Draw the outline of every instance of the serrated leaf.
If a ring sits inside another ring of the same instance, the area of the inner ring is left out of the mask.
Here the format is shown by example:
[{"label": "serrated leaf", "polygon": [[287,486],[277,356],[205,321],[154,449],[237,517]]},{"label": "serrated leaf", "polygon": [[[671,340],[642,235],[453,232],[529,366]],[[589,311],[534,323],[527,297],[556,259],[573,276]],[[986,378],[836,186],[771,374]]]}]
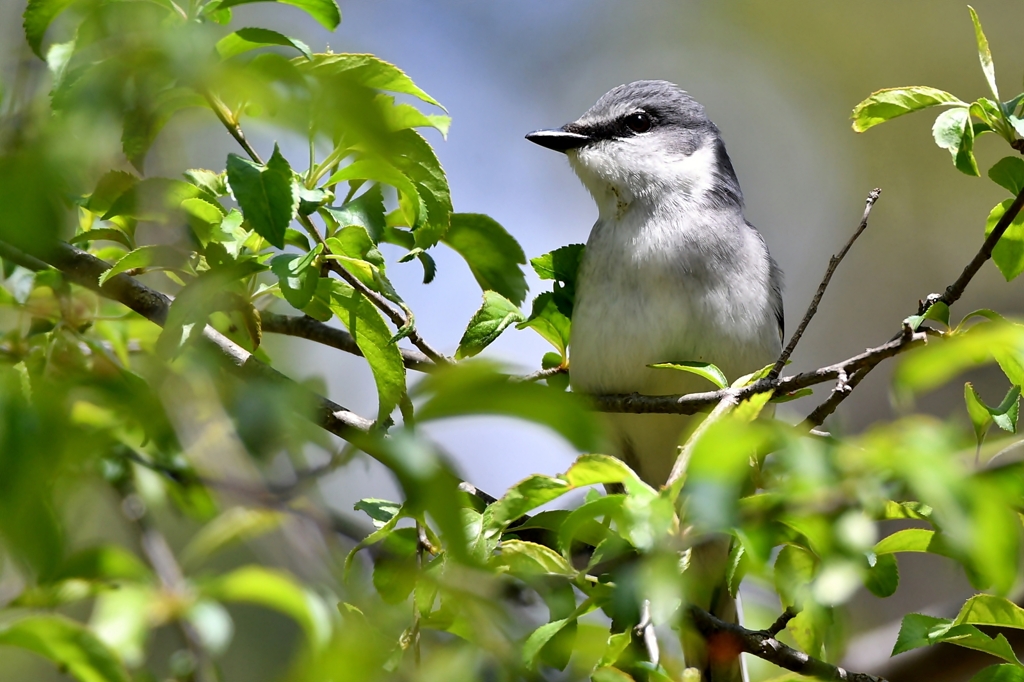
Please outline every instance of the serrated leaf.
[{"label": "serrated leaf", "polygon": [[222,59],[226,60],[249,51],[262,47],[271,46],[280,46],[293,47],[308,59],[312,59],[311,49],[302,41],[265,28],[247,27],[231,33],[218,41],[215,48]]},{"label": "serrated leaf", "polygon": [[658,495],[653,488],[641,480],[639,476],[627,465],[617,458],[606,455],[592,454],[586,454],[580,456],[567,471],[560,477],[575,487],[581,487],[595,485],[621,484],[629,495],[635,496],[646,502]]},{"label": "serrated leaf", "polygon": [[450,226],[442,240],[463,257],[481,288],[496,292],[517,306],[523,302],[527,289],[524,272],[520,266],[526,263],[526,257],[518,242],[498,223],[486,215],[465,213],[452,213]]},{"label": "serrated leaf", "polygon": [[538,257],[531,259],[530,262],[535,271],[541,279],[554,280],[567,285],[573,289],[585,248],[584,244],[570,244]]},{"label": "serrated leaf", "polygon": [[116,655],[85,627],[62,616],[50,615],[33,615],[0,627],[0,645],[20,647],[49,659],[59,667],[82,682],[130,682],[130,677]]},{"label": "serrated leaf", "polygon": [[417,393],[427,398],[416,413],[420,421],[451,417],[487,414],[521,418],[548,426],[562,435],[581,451],[596,450],[600,442],[598,421],[578,396],[552,391],[547,387],[530,383],[510,381],[508,376],[499,372],[493,364],[481,361],[472,361],[441,369],[425,377],[417,387]]},{"label": "serrated leaf", "polygon": [[881,123],[906,114],[926,108],[943,105],[956,105],[966,107],[965,103],[949,93],[926,86],[910,86],[907,87],[884,89],[874,93],[855,107],[852,114],[853,128],[856,132],[863,132]]},{"label": "serrated leaf", "polygon": [[274,152],[265,167],[230,153],[227,161],[227,174],[228,182],[245,218],[256,232],[277,248],[284,248],[284,234],[296,214],[299,203],[298,186],[288,162],[281,154],[276,144]]},{"label": "serrated leaf", "polygon": [[993,165],[988,172],[989,178],[998,185],[1008,190],[1011,194],[1016,195],[1020,193],[1024,188],[1024,160],[1018,156],[1013,157],[1005,157]]},{"label": "serrated leaf", "polygon": [[392,334],[380,313],[369,300],[346,283],[330,279],[329,308],[343,323],[355,340],[357,345],[369,364],[377,387],[379,404],[378,420],[386,420],[397,405],[403,400],[406,391],[404,363],[397,345],[391,342]]},{"label": "serrated leaf", "polygon": [[189,169],[184,172],[184,176],[188,182],[200,188],[215,197],[227,196],[228,192],[228,188],[226,172],[217,173],[209,170],[201,169]]},{"label": "serrated leaf", "polygon": [[339,182],[351,180],[370,180],[392,186],[405,196],[408,201],[403,205],[409,224],[415,228],[426,212],[426,208],[417,188],[411,180],[398,169],[384,160],[377,158],[358,160],[342,168],[334,174],[325,182],[325,186],[331,186]]},{"label": "serrated leaf", "polygon": [[293,619],[305,632],[307,639],[314,649],[320,649],[328,643],[331,633],[330,611],[321,598],[314,592],[304,587],[290,575],[283,572],[256,566],[246,566],[202,584],[201,591],[205,596],[221,601],[250,603],[277,611]]},{"label": "serrated leaf", "polygon": [[278,278],[281,292],[290,305],[300,310],[306,307],[315,295],[320,277],[320,270],[316,264],[317,258],[323,250],[322,245],[318,244],[315,248],[305,255],[293,254],[284,254],[271,259],[271,269]]},{"label": "serrated leaf", "polygon": [[118,229],[112,228],[95,228],[80,233],[68,240],[71,245],[101,240],[112,241],[120,244],[131,250],[133,247],[133,242],[128,235]]},{"label": "serrated leaf", "polygon": [[528,668],[532,669],[536,667],[538,657],[545,646],[560,632],[568,625],[575,622],[575,619],[565,618],[542,625],[532,632],[523,644],[521,653],[523,664]]},{"label": "serrated leaf", "polygon": [[221,0],[217,10],[225,10],[238,5],[267,1],[278,2],[296,7],[304,11],[330,31],[336,29],[342,18],[336,0]]},{"label": "serrated leaf", "polygon": [[563,359],[566,357],[571,331],[571,322],[568,316],[562,312],[555,294],[551,291],[538,295],[534,300],[531,315],[524,321],[517,325],[517,329],[531,328],[539,334],[556,348]]},{"label": "serrated leaf", "polygon": [[1024,629],[1024,609],[1005,598],[992,595],[980,594],[969,599],[964,605],[954,622],[957,625],[964,624],[997,626]]},{"label": "serrated leaf", "polygon": [[987,81],[991,91],[996,100],[999,100],[999,96],[995,76],[994,65],[988,41],[985,35],[979,18],[973,7],[968,6],[972,22],[974,27],[980,62]]},{"label": "serrated leaf", "polygon": [[[1024,211],[1021,211],[1009,225],[993,249],[992,258],[1001,273],[1007,281],[1011,281],[1024,272]],[[985,233],[987,237],[993,231],[996,225],[1013,203],[1014,199],[1007,199],[993,208],[987,219]]]},{"label": "serrated leaf", "polygon": [[919,614],[909,614],[904,617],[892,654],[895,655],[918,648],[942,642],[946,642],[966,648],[991,654],[1017,666],[1021,665],[1010,644],[1002,634],[990,637],[974,626],[969,624],[956,625],[951,620]]},{"label": "serrated leaf", "polygon": [[176,247],[158,244],[142,246],[130,252],[121,258],[110,268],[100,275],[98,282],[101,286],[114,276],[132,269],[153,267],[174,268],[182,266],[187,258],[187,254]]},{"label": "serrated leaf", "polygon": [[976,176],[980,175],[973,153],[974,134],[970,114],[967,108],[956,107],[943,112],[936,118],[932,131],[936,144],[941,148],[949,150],[957,169],[968,175]]},{"label": "serrated leaf", "polygon": [[357,197],[340,208],[324,207],[342,228],[352,225],[363,226],[375,244],[380,242],[386,228],[384,206],[380,186],[375,184]]},{"label": "serrated leaf", "polygon": [[428,103],[443,109],[440,103],[421,89],[398,67],[370,54],[316,54],[310,68],[334,75],[343,74],[369,88],[410,95]]},{"label": "serrated leaf", "polygon": [[395,132],[406,129],[428,127],[436,128],[446,140],[451,123],[451,117],[444,115],[437,115],[425,114],[415,107],[406,103],[395,103],[393,96],[381,94],[376,99],[381,106],[379,110],[382,115],[384,123],[388,130]]},{"label": "serrated leaf", "polygon": [[506,328],[525,319],[518,307],[500,294],[493,291],[484,291],[482,305],[471,319],[460,341],[456,354],[457,359],[471,357],[479,353],[497,338]]},{"label": "serrated leaf", "polygon": [[23,15],[23,27],[27,41],[34,53],[42,59],[41,45],[46,31],[55,18],[78,0],[29,0]]},{"label": "serrated leaf", "polygon": [[690,362],[666,362],[647,365],[652,368],[657,368],[672,369],[686,372],[698,375],[708,380],[718,388],[723,389],[728,387],[729,383],[723,372],[715,365],[710,363]]},{"label": "serrated leaf", "polygon": [[532,475],[512,486],[500,499],[487,507],[485,525],[488,529],[501,530],[510,523],[533,510],[571,491],[575,488],[563,480],[548,476],[537,474]]},{"label": "serrated leaf", "polygon": [[920,614],[907,614],[902,621],[898,636],[891,653],[892,657],[923,646],[928,646],[937,641],[928,635],[932,633],[946,631],[952,624],[951,620]]}]

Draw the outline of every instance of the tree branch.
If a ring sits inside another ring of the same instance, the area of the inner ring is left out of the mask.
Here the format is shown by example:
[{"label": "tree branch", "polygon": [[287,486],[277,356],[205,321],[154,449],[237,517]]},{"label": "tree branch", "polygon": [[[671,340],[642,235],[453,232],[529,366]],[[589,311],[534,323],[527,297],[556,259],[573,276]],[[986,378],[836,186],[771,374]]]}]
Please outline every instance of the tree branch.
[{"label": "tree branch", "polygon": [[884,679],[871,674],[851,672],[807,655],[780,642],[769,631],[753,631],[736,624],[728,623],[718,618],[698,607],[690,605],[687,610],[688,616],[698,631],[707,639],[728,638],[733,646],[722,646],[723,649],[738,648],[743,651],[792,672],[830,682],[885,682]]},{"label": "tree branch", "polygon": [[868,194],[862,218],[856,230],[839,253],[830,257],[829,263],[824,276],[802,320],[767,377],[773,382],[779,375],[794,351],[802,336],[814,315],[835,271],[854,243],[866,229],[871,211],[881,192],[880,188],[875,188]]},{"label": "tree branch", "polygon": [[728,389],[683,395],[647,396],[634,393],[598,396],[591,397],[597,409],[606,412],[678,414],[693,414],[712,408],[728,396],[732,396],[739,402],[757,393],[769,391],[778,396],[837,379],[844,374],[848,376],[859,370],[872,368],[883,360],[925,343],[927,335],[924,331],[912,333],[909,337],[903,336],[835,364],[783,378],[775,382],[762,381],[740,389]]},{"label": "tree branch", "polygon": [[[351,334],[344,330],[327,325],[307,316],[289,316],[263,311],[261,315],[262,331],[302,338],[360,356],[362,353]],[[429,372],[438,366],[421,352],[404,348],[400,349],[405,367],[416,371]]]}]

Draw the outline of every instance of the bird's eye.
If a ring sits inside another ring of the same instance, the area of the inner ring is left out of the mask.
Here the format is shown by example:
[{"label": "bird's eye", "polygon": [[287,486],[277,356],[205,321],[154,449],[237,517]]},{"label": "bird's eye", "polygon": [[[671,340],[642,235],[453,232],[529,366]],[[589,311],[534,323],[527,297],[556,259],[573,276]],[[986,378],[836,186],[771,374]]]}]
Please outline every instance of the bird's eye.
[{"label": "bird's eye", "polygon": [[624,122],[629,129],[635,133],[642,133],[651,129],[652,121],[650,115],[645,112],[636,112],[625,117]]}]

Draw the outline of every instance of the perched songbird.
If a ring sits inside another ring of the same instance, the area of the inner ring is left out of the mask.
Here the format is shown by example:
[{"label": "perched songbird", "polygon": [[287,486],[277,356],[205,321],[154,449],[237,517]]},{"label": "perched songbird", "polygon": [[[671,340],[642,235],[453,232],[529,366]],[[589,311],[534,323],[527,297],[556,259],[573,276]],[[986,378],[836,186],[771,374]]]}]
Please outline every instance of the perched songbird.
[{"label": "perched songbird", "polygon": [[[577,279],[570,347],[570,373],[573,390],[589,394],[679,394],[713,389],[706,380],[689,373],[647,367],[657,362],[713,362],[731,380],[772,363],[780,355],[783,320],[780,273],[758,231],[744,219],[740,186],[717,127],[707,117],[704,107],[679,87],[666,81],[640,81],[613,88],[580,118],[557,129],[536,131],[526,136],[532,142],[566,154],[572,167],[596,201],[599,216],[590,234]],[[653,486],[664,484],[672,468],[680,440],[691,418],[684,415],[608,415],[619,456]],[[687,663],[704,669],[706,681],[725,682],[742,679],[738,659],[716,663],[714,653],[694,651],[683,638]],[[704,595],[703,605],[725,619],[736,619],[736,607],[726,595]]]}]

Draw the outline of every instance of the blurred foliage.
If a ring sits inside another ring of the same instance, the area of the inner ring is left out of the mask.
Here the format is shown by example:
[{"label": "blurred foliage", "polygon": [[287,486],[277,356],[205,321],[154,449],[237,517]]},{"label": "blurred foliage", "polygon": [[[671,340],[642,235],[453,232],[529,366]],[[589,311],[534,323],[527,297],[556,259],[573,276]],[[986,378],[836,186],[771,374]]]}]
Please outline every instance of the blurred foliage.
[{"label": "blurred foliage", "polygon": [[[485,215],[454,213],[445,174],[421,129],[447,134],[450,122],[440,105],[397,67],[367,54],[324,54],[268,28],[232,26],[232,7],[253,0],[30,0],[23,19],[27,44],[46,63],[45,91],[5,84],[0,135],[0,539],[0,647],[21,647],[83,682],[222,679],[221,658],[232,647],[238,603],[274,611],[295,622],[300,644],[278,650],[286,680],[689,679],[672,647],[653,664],[636,633],[645,600],[655,625],[678,626],[704,584],[687,570],[691,548],[711,535],[732,537],[727,584],[758,584],[796,614],[780,637],[812,656],[835,662],[844,655],[842,608],[859,588],[890,597],[900,584],[897,553],[928,552],[956,561],[977,591],[954,620],[907,614],[893,654],[943,641],[988,653],[1000,661],[974,679],[1024,679],[1024,668],[1003,635],[979,627],[1024,628],[1024,610],[1009,599],[1019,587],[1024,466],[1012,453],[1018,442],[989,432],[1016,433],[1024,370],[1024,326],[985,309],[951,323],[949,308],[938,302],[906,324],[939,323],[930,342],[900,362],[893,391],[904,405],[980,365],[997,365],[1008,381],[1006,396],[982,396],[967,382],[963,419],[946,423],[913,413],[850,438],[820,438],[778,422],[754,419],[769,397],[763,393],[698,432],[685,480],[654,490],[619,460],[606,456],[598,420],[565,387],[574,284],[583,246],[571,245],[529,260],[537,275],[553,284],[524,311],[526,253],[503,227]],[[270,307],[344,325],[372,372],[380,403],[373,428],[342,449],[316,426],[319,408],[301,387],[232,378],[198,340],[212,327],[265,362],[262,316]],[[503,415],[545,425],[584,453],[565,473],[531,475],[494,500],[460,483],[444,454],[416,426],[425,421],[480,414]],[[395,263],[420,262],[427,284],[438,274],[430,251],[442,242],[463,257],[483,293],[483,305],[468,323],[454,363],[443,360],[412,392],[399,342],[419,345],[412,314],[387,275],[382,243],[404,250]],[[921,108],[942,106],[933,134],[961,172],[979,175],[974,138],[991,132],[1021,151],[1022,96],[1000,101],[992,57],[978,17],[971,9],[983,72],[994,96],[969,103],[935,88],[909,87],[876,92],[853,110],[858,132]],[[183,109],[197,109],[241,145],[219,169],[183,168],[177,179],[145,175],[147,153],[165,125]],[[41,263],[62,239],[112,264],[96,284],[129,274],[174,297],[162,328]],[[404,491],[402,500],[365,499],[355,506],[366,522],[332,517],[309,481],[344,465],[357,447],[387,465]],[[511,326],[538,332],[555,349],[540,361],[546,379],[524,381],[475,356]],[[250,122],[308,142],[308,158],[289,157],[278,146],[264,161],[245,139],[242,125]],[[1024,223],[1017,217],[996,246],[993,260],[1009,281],[1024,271]],[[287,570],[258,552],[239,562],[238,545],[257,546],[272,534],[310,570]],[[1009,155],[990,167],[989,178],[1015,196],[1024,189],[1024,160]],[[341,19],[335,0],[281,0],[333,30]],[[660,367],[699,374],[721,388],[726,378],[714,365],[675,363]],[[545,506],[574,491],[585,491],[584,503],[570,511]],[[880,539],[878,522],[899,519],[906,527]],[[101,541],[85,529],[83,514],[106,525]],[[167,633],[176,643],[169,653],[152,642]],[[1014,201],[993,208],[989,232]],[[290,482],[275,484],[270,468],[289,470]],[[332,456],[326,467],[307,461],[323,450]]]}]

